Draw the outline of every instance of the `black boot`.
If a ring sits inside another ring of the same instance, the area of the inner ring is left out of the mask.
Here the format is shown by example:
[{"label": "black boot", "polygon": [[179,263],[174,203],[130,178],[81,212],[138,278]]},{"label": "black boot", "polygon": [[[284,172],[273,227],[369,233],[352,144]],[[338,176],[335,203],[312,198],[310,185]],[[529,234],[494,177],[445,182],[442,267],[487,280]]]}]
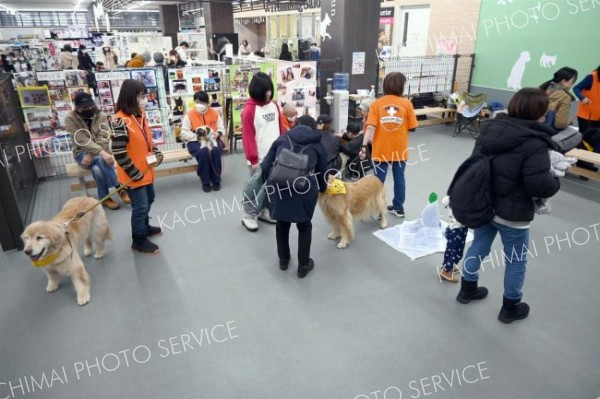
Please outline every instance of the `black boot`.
[{"label": "black boot", "polygon": [[290,258],[286,258],[284,259],[280,258],[279,261],[279,266],[281,270],[286,270],[288,269],[289,261],[290,263]]},{"label": "black boot", "polygon": [[503,296],[503,305],[499,314],[498,319],[502,322],[507,324],[511,323],[516,320],[519,320],[527,318],[530,309],[529,305],[523,302],[520,302],[520,299],[509,299]]},{"label": "black boot", "polygon": [[149,217],[146,217],[147,237],[153,237],[162,235],[163,233],[162,229],[159,227],[151,226],[149,223]]},{"label": "black boot", "polygon": [[309,263],[306,265],[299,265],[298,268],[297,274],[299,278],[304,278],[314,267],[314,262],[312,258],[309,258]]},{"label": "black boot", "polygon": [[473,300],[477,300],[484,299],[488,294],[487,288],[483,287],[478,287],[478,281],[467,281],[463,279],[461,281],[461,289],[456,299],[461,303],[466,304]]},{"label": "black boot", "polygon": [[134,235],[133,238],[133,242],[131,248],[134,250],[139,252],[153,255],[159,253],[159,247],[150,241],[148,239],[146,236],[142,236]]},{"label": "black boot", "polygon": [[150,226],[152,225],[147,225],[147,233],[148,233],[147,237],[153,237],[162,235],[163,233],[162,229],[160,227]]}]

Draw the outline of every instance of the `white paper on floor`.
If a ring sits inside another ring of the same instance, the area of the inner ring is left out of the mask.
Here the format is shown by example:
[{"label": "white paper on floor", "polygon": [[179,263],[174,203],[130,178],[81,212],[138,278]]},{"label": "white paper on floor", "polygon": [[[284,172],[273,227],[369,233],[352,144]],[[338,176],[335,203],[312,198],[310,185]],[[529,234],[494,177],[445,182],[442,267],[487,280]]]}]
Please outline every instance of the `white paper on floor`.
[{"label": "white paper on floor", "polygon": [[[402,224],[374,232],[375,236],[396,250],[406,255],[412,260],[431,254],[438,252],[444,252],[446,247],[446,239],[444,233],[448,223],[440,220],[438,203],[436,202],[427,205],[423,210],[421,215],[421,219],[410,221],[406,221]],[[469,230],[466,241],[467,243],[473,240],[473,234]]]}]

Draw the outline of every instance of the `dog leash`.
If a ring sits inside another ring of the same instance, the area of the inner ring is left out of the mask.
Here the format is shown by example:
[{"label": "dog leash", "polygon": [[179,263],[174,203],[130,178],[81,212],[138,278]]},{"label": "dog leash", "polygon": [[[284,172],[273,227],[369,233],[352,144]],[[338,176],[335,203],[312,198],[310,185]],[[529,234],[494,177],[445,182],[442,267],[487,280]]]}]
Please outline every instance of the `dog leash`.
[{"label": "dog leash", "polygon": [[[127,185],[133,181],[132,177],[126,182],[122,184],[113,191],[108,193],[106,196],[99,200],[92,206],[86,210],[79,213],[70,219],[59,225],[63,228],[66,229],[70,224],[79,220],[96,207],[101,204],[108,200],[112,195],[121,191],[127,187]],[[147,169],[141,174],[145,175],[150,169],[153,165],[148,165]]]}]

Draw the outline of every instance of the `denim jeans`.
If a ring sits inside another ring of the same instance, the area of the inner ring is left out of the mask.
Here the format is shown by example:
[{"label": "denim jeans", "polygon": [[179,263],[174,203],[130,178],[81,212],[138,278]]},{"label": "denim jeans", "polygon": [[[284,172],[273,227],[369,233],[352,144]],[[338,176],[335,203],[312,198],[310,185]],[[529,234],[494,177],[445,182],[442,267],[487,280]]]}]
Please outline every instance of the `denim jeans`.
[{"label": "denim jeans", "polygon": [[468,250],[463,265],[463,279],[467,281],[478,281],[479,269],[483,259],[490,254],[491,246],[497,233],[499,233],[503,244],[503,255],[505,262],[504,291],[504,298],[519,300],[522,298],[522,288],[526,270],[528,245],[529,243],[529,229],[519,229],[506,226],[493,221],[488,224],[474,230],[474,240]]},{"label": "denim jeans", "polygon": [[153,184],[149,184],[141,187],[131,188],[127,190],[129,196],[131,200],[132,214],[131,219],[132,233],[132,237],[148,236],[147,228],[149,221],[149,212],[152,204],[155,198],[155,193]]},{"label": "denim jeans", "polygon": [[200,148],[200,144],[196,141],[190,141],[187,145],[189,153],[196,159],[198,164],[197,175],[201,178],[203,185],[217,184],[221,184],[222,161],[221,158],[222,151],[219,146],[215,147],[210,151],[208,147]]},{"label": "denim jeans", "polygon": [[374,174],[384,183],[387,175],[388,167],[392,165],[392,170],[394,182],[394,197],[392,203],[393,208],[396,210],[404,210],[403,206],[405,201],[405,193],[406,189],[405,184],[405,174],[406,161],[394,162],[382,162],[374,160],[373,161]]},{"label": "denim jeans", "polygon": [[[103,158],[99,155],[95,155],[89,168],[96,183],[99,199],[103,198],[108,195],[111,188],[116,187],[120,185],[117,179],[114,167],[107,165]],[[75,158],[75,160],[79,165],[83,167],[81,163],[85,155],[85,152],[80,152]]]}]

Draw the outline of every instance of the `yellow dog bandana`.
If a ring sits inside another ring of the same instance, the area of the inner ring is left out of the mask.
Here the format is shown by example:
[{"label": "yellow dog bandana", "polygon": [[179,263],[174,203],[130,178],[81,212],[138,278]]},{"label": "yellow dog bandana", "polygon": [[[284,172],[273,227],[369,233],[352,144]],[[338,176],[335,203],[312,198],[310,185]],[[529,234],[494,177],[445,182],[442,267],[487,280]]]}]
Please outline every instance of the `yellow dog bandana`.
[{"label": "yellow dog bandana", "polygon": [[326,191],[325,190],[325,194],[336,195],[342,195],[346,194],[346,188],[344,182],[338,179],[334,179],[332,183],[328,185],[328,187]]},{"label": "yellow dog bandana", "polygon": [[32,261],[33,266],[36,267],[43,267],[51,263],[57,259],[59,255],[60,252],[58,252],[54,254],[41,259],[35,260],[37,261]]}]

